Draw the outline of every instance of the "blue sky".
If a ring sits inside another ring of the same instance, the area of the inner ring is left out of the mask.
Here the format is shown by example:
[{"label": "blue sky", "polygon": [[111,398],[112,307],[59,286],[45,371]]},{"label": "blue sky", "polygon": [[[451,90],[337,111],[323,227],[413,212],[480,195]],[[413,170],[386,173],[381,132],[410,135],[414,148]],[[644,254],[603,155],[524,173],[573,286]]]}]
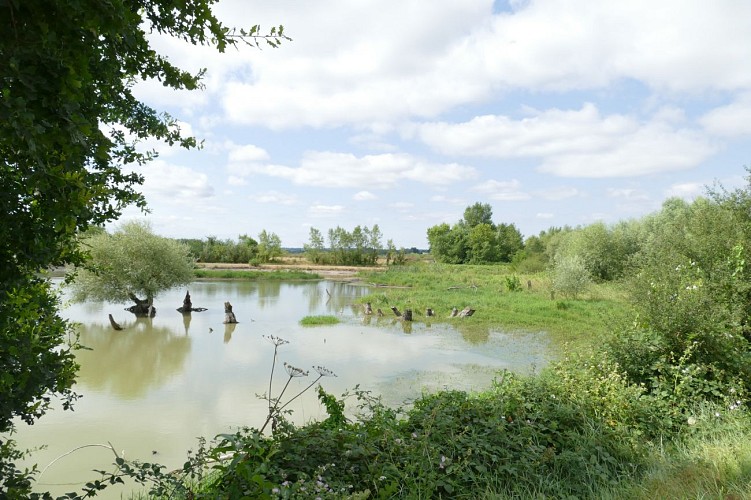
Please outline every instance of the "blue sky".
[{"label": "blue sky", "polygon": [[[321,0],[314,2],[283,0],[220,0],[214,12],[230,26],[282,25],[293,40],[277,48],[230,50],[225,54],[156,36],[153,44],[176,64],[189,69],[207,68],[204,91],[175,93],[154,82],[138,83],[136,96],[180,120],[183,128],[205,142],[203,150],[183,151],[152,143],[161,156],[139,171],[147,178],[143,189],[152,211],[148,218],[157,234],[189,238],[254,236],[264,229],[278,234],[287,248],[306,244],[311,226],[326,234],[329,228],[379,225],[384,236],[398,246],[427,248],[426,229],[442,222],[458,222],[468,204],[490,203],[496,223],[514,223],[526,237],[553,226],[612,223],[654,212],[671,195],[691,200],[716,181],[728,188],[743,186],[751,151],[751,3],[743,0],[690,1],[491,0]],[[123,219],[140,218],[137,211],[128,209]]]}]

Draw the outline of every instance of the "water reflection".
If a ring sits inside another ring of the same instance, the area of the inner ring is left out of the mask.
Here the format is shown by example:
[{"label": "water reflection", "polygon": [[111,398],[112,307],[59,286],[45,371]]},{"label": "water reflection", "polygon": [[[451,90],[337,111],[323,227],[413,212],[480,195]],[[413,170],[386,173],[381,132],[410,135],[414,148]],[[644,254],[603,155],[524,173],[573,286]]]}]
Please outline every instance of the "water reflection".
[{"label": "water reflection", "polygon": [[95,323],[81,324],[78,329],[81,343],[89,349],[77,352],[77,359],[81,367],[79,371],[78,385],[101,391],[109,392],[126,399],[132,399],[143,396],[149,390],[162,385],[182,371],[191,348],[191,338],[184,335],[177,335],[169,328],[153,326],[153,318],[139,318],[135,321],[124,325],[124,331],[115,331],[108,325]]}]

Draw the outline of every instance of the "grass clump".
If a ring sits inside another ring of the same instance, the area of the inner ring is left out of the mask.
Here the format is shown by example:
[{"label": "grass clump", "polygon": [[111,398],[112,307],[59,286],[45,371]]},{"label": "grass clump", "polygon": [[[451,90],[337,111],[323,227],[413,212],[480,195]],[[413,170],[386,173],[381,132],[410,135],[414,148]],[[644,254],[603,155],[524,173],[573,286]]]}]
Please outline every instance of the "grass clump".
[{"label": "grass clump", "polygon": [[313,326],[332,325],[340,323],[340,321],[338,317],[330,315],[315,315],[311,316],[306,316],[299,321],[302,326]]}]

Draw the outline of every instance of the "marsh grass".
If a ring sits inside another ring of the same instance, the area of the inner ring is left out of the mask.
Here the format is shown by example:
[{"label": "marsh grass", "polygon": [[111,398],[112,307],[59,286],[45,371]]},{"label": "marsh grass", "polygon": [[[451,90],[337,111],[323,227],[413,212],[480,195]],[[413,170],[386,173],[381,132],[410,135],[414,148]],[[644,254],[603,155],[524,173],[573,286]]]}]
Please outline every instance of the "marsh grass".
[{"label": "marsh grass", "polygon": [[282,281],[305,280],[318,280],[323,279],[319,274],[302,271],[286,270],[256,271],[252,270],[216,269],[195,269],[194,274],[197,279],[222,279]]},{"label": "marsh grass", "polygon": [[[428,321],[424,316],[425,308],[432,308],[437,316],[428,319],[431,323],[451,322],[468,338],[487,338],[488,333],[493,330],[538,332],[545,331],[554,343],[586,346],[594,341],[606,330],[613,319],[630,312],[623,293],[617,284],[594,284],[576,300],[566,300],[551,296],[551,282],[546,273],[518,274],[505,265],[490,266],[454,265],[431,263],[419,263],[408,266],[394,266],[385,272],[373,273],[361,272],[359,276],[366,282],[381,285],[361,301],[371,302],[373,307],[384,309],[394,305],[401,309],[412,308],[416,321]],[[477,311],[470,319],[449,318],[452,307],[460,309],[468,305]],[[507,281],[509,277],[521,280],[522,290],[508,291]]]},{"label": "marsh grass", "polygon": [[306,316],[299,321],[302,326],[311,326],[334,325],[340,323],[339,317],[328,315],[316,315],[314,316]]}]

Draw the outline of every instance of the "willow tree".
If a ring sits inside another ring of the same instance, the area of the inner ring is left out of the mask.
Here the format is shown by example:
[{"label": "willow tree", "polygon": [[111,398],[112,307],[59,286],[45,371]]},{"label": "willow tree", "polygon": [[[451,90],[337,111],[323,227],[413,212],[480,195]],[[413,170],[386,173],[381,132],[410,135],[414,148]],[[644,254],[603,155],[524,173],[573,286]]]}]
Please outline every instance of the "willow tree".
[{"label": "willow tree", "polygon": [[[194,74],[181,70],[153,49],[148,37],[154,32],[196,44],[214,46],[220,51],[244,43],[256,45],[265,40],[275,47],[285,37],[280,26],[263,36],[258,26],[237,30],[224,26],[211,12],[215,0],[118,0],[105,2],[97,0],[0,0],[0,180],[0,399],[0,434],[13,430],[15,417],[32,422],[47,411],[52,394],[63,395],[70,404],[76,366],[67,338],[74,338],[69,325],[59,317],[57,303],[49,283],[37,276],[49,266],[83,263],[86,252],[77,247],[76,236],[91,227],[117,219],[126,205],[145,206],[145,200],[138,190],[144,180],[127,167],[148,161],[153,155],[136,150],[133,138],[152,138],[187,147],[196,146],[195,139],[181,135],[174,119],[136,100],[131,89],[138,80],[156,80],[173,89],[199,89],[202,72]],[[13,450],[8,441],[0,438],[0,492],[21,496],[28,486],[28,476],[12,467]]]},{"label": "willow tree", "polygon": [[146,223],[130,222],[123,225],[113,233],[97,232],[92,236],[84,238],[82,244],[88,247],[91,258],[90,264],[78,272],[72,285],[74,300],[82,301],[88,299],[118,302],[135,302],[128,310],[137,315],[153,315],[156,311],[153,305],[154,299],[160,292],[190,283],[193,278],[194,261],[186,244],[154,234],[150,226]]}]

